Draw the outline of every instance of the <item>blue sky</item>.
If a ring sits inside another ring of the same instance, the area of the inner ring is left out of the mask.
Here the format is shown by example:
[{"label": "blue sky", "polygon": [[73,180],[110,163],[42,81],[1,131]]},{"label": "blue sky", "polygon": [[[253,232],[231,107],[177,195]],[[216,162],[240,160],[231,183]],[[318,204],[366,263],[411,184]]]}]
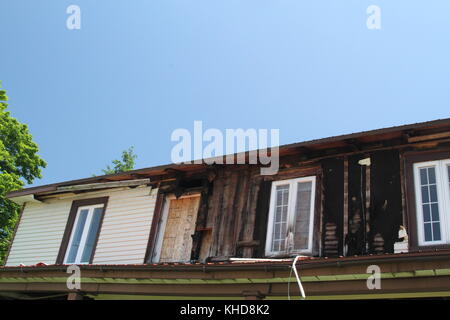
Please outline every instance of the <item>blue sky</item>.
[{"label": "blue sky", "polygon": [[[320,0],[177,0],[96,0],[42,0],[38,1],[10,0],[0,2],[0,79],[10,98],[10,110],[15,117],[28,125],[48,165],[37,185],[96,175],[125,149],[133,145],[138,156],[137,168],[169,163],[173,142],[169,141],[172,130],[179,128],[192,129],[194,120],[202,120],[205,128],[279,128],[281,144],[359,131],[449,117],[450,113],[450,1]],[[68,30],[66,9],[71,3],[81,7],[81,30]],[[381,8],[381,30],[368,30],[366,8],[373,3]]]}]

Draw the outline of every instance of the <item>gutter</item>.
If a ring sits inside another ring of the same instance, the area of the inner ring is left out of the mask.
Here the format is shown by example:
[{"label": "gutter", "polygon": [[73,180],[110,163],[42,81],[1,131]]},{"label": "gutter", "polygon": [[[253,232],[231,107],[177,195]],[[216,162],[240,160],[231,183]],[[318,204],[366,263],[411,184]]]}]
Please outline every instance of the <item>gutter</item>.
[{"label": "gutter", "polygon": [[[115,271],[184,271],[201,271],[205,272],[224,271],[243,271],[247,270],[272,271],[290,271],[292,262],[280,262],[278,263],[242,263],[236,264],[232,263],[216,264],[155,265],[148,264],[136,265],[79,265],[82,270]],[[427,255],[422,255],[421,253],[411,254],[401,254],[386,256],[375,256],[355,257],[351,260],[346,258],[307,260],[296,262],[300,269],[311,269],[334,266],[337,267],[343,267],[349,265],[358,265],[370,263],[411,262],[450,260],[450,254],[448,251],[444,253],[436,255],[436,253]],[[0,272],[15,272],[19,271],[26,273],[36,271],[59,271],[66,272],[69,265],[49,265],[47,266],[27,266],[1,267]]]}]

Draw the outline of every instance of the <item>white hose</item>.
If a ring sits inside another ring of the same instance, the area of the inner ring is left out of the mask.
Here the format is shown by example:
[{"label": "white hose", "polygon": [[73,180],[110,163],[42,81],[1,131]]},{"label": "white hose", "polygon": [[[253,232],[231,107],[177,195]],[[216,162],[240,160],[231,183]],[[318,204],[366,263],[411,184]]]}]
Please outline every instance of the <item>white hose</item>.
[{"label": "white hose", "polygon": [[302,298],[303,299],[307,298],[306,297],[301,281],[297,271],[296,264],[299,258],[303,256],[296,256],[293,262],[292,267],[293,271],[294,271],[299,288]]}]

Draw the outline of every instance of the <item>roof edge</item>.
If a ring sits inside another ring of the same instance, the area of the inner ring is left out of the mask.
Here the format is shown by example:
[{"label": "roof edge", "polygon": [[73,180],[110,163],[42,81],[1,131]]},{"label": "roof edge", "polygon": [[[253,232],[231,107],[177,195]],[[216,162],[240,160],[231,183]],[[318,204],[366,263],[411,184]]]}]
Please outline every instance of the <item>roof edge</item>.
[{"label": "roof edge", "polygon": [[[173,163],[132,170],[120,173],[111,174],[60,182],[56,183],[22,189],[10,192],[5,196],[10,199],[16,197],[39,193],[56,191],[58,187],[97,182],[100,182],[115,178],[122,176],[127,177],[125,176],[144,174],[150,174],[149,171],[164,171],[168,169],[181,168],[183,167],[196,165],[196,161],[194,160],[187,163],[177,164]],[[450,118],[446,118],[444,119],[440,119],[410,124],[395,126],[340,135],[294,143],[279,146],[279,150],[286,150],[305,146],[318,145],[325,143],[335,142],[369,136],[409,130],[418,129],[439,125],[450,125]],[[205,163],[197,164],[198,167],[209,166]],[[234,153],[235,156],[240,153]],[[121,179],[113,179],[117,181]],[[242,153],[249,153],[247,151]],[[207,159],[202,159],[206,161]]]}]

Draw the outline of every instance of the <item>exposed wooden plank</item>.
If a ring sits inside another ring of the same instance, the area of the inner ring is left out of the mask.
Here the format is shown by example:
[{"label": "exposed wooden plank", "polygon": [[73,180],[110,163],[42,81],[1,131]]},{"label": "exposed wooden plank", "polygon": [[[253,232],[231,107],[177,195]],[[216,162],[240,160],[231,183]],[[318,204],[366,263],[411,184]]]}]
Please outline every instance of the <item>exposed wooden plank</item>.
[{"label": "exposed wooden plank", "polygon": [[450,132],[448,131],[444,132],[443,132],[426,135],[410,137],[408,138],[408,142],[419,142],[423,141],[439,139],[443,138],[450,137]]},{"label": "exposed wooden plank", "polygon": [[[256,215],[257,203],[257,199],[263,178],[257,176],[252,179],[251,185],[250,189],[251,188],[248,199],[246,217],[245,221],[244,228],[243,240],[254,240],[254,234]],[[253,257],[253,248],[246,247],[242,251],[242,255],[245,259],[245,257]]]},{"label": "exposed wooden plank", "polygon": [[195,226],[200,200],[199,196],[191,197],[176,199],[171,199],[162,244],[160,258],[160,262],[185,262],[190,261],[192,245],[192,236],[195,230]]},{"label": "exposed wooden plank", "polygon": [[233,211],[235,201],[235,197],[237,193],[238,183],[239,176],[237,171],[231,170],[226,170],[225,177],[224,193],[222,210],[220,210],[219,223],[216,227],[218,230],[219,235],[218,254],[226,256],[233,256],[235,252],[234,229],[234,223],[236,212]]},{"label": "exposed wooden plank", "polygon": [[210,256],[217,256],[219,251],[220,231],[216,226],[220,226],[220,218],[221,212],[223,208],[224,186],[224,173],[223,169],[219,169],[215,178],[213,182],[213,193],[211,199],[210,197],[208,212],[207,226],[212,227],[211,243],[210,250]]},{"label": "exposed wooden plank", "polygon": [[144,185],[150,183],[150,179],[146,178],[148,179],[138,179],[121,181],[109,182],[96,183],[76,185],[66,186],[61,186],[57,188],[57,191],[73,191],[88,190],[103,189],[120,187]]},{"label": "exposed wooden plank", "polygon": [[260,241],[258,240],[254,240],[250,241],[238,241],[237,243],[237,247],[256,247],[260,245]]},{"label": "exposed wooden plank", "polygon": [[272,182],[263,180],[262,179],[257,198],[256,215],[254,225],[254,234],[253,239],[259,243],[255,247],[252,255],[255,257],[265,257],[265,248],[267,231],[270,201],[270,197]]}]

